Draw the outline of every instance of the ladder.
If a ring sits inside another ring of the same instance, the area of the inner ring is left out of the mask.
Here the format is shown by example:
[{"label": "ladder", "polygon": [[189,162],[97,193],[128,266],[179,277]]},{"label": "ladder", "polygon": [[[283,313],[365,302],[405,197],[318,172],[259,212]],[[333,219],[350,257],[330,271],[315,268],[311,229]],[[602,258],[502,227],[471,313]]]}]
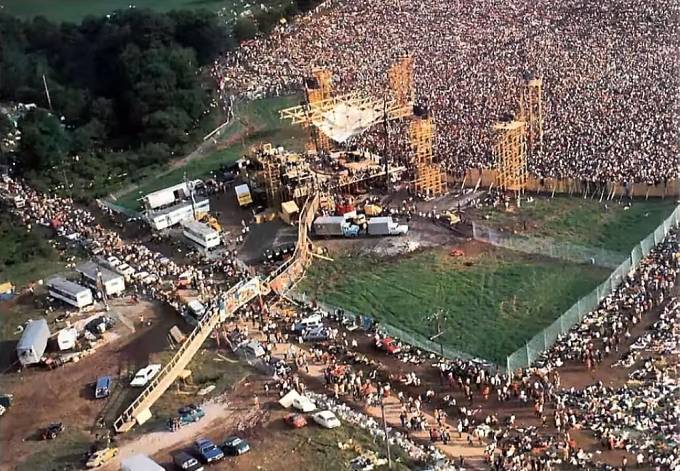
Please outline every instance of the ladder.
[{"label": "ladder", "polygon": [[[172,384],[178,376],[186,367],[216,326],[221,322],[220,309],[212,309],[197,325],[170,360],[140,394],[125,410],[114,423],[114,428],[117,433],[124,433],[133,428],[136,424],[144,421],[150,417],[150,408]],[[246,283],[242,282],[234,286],[225,295],[225,306],[229,306],[233,312],[241,306],[249,302],[257,296],[258,292],[251,289],[241,293],[240,288],[250,284],[255,280],[259,287],[259,280],[255,279]]]}]

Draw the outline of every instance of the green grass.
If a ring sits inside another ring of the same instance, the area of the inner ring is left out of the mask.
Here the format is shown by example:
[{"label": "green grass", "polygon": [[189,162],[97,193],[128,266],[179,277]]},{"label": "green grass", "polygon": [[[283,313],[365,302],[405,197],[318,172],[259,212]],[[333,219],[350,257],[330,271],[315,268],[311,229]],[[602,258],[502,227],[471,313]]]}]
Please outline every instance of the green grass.
[{"label": "green grass", "polygon": [[11,281],[16,287],[21,287],[29,282],[33,282],[63,270],[65,265],[59,253],[48,241],[43,232],[43,228],[35,226],[30,232],[26,227],[18,225],[9,214],[0,215],[0,282]]},{"label": "green grass", "polygon": [[[521,208],[510,212],[492,209],[483,209],[480,214],[489,218],[484,224],[507,229],[522,234],[540,237],[550,237],[555,239],[580,245],[617,251],[626,254],[641,240],[651,233],[674,210],[675,202],[671,200],[635,200],[629,210],[616,202],[608,202],[606,211],[605,204],[590,199],[558,197],[553,199],[547,198],[537,198],[531,203],[524,202]],[[525,221],[527,225],[525,230],[524,225]]]},{"label": "green grass", "polygon": [[597,267],[573,264],[525,255],[501,249],[493,249],[478,256],[453,259],[442,249],[424,251],[397,259],[379,259],[363,256],[340,256],[333,262],[315,261],[299,288],[316,299],[366,315],[407,331],[430,337],[435,333],[431,322],[425,318],[440,308],[448,311],[447,331],[441,338],[445,346],[502,364],[507,354],[512,353],[534,335],[549,325],[581,297],[588,293],[608,276],[608,271]]},{"label": "green grass", "polygon": [[185,172],[188,178],[200,178],[208,176],[222,165],[231,164],[249,152],[253,146],[263,143],[279,144],[292,150],[301,150],[304,143],[304,131],[299,127],[295,127],[279,119],[278,110],[295,105],[299,102],[299,96],[295,96],[278,97],[256,100],[243,105],[238,113],[238,117],[222,134],[219,141],[228,144],[226,148],[214,151],[191,161],[187,165],[167,171],[158,171],[141,179],[137,188],[119,197],[116,203],[134,210],[140,209],[139,198],[146,194],[175,184],[183,179]]},{"label": "green grass", "polygon": [[0,10],[5,13],[28,19],[40,15],[52,20],[77,22],[89,15],[100,16],[108,14],[120,9],[127,9],[132,4],[138,9],[149,8],[160,12],[164,12],[176,9],[206,9],[212,11],[216,11],[222,8],[234,9],[240,12],[244,10],[244,5],[249,3],[245,0],[3,0],[1,4],[4,8]]},{"label": "green grass", "polygon": [[[16,466],[15,471],[51,471],[57,469],[75,469],[70,466],[75,464],[79,465],[83,463],[83,456],[89,449],[92,440],[88,438],[88,434],[76,429],[71,429],[67,428],[56,440],[35,441],[33,447],[33,451],[29,457],[23,462]],[[38,425],[36,424],[36,432]]]}]

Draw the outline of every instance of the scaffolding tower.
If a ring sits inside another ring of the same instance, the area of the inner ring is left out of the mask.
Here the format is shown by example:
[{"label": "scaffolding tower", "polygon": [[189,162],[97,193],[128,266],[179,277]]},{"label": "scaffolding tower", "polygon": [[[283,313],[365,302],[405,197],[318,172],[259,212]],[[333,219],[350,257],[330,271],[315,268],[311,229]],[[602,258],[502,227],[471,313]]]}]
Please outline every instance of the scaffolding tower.
[{"label": "scaffolding tower", "polygon": [[[311,76],[305,82],[305,93],[307,104],[309,108],[317,106],[320,103],[331,99],[332,95],[332,75],[329,70],[321,68],[312,69]],[[312,127],[311,132],[312,138],[317,152],[330,152],[332,145],[330,140],[325,134],[315,127]]]},{"label": "scaffolding tower", "polygon": [[262,160],[264,184],[267,197],[267,200],[271,207],[275,207],[281,200],[281,190],[282,184],[280,162],[274,155],[265,155]]},{"label": "scaffolding tower", "polygon": [[388,72],[389,85],[393,93],[394,98],[397,105],[404,108],[411,107],[415,99],[415,95],[413,73],[413,58],[407,55],[399,58],[397,62],[391,66]]},{"label": "scaffolding tower", "polygon": [[526,186],[527,178],[527,122],[520,120],[513,120],[497,123],[493,126],[492,151],[498,174],[498,186],[502,189],[508,191],[523,192]]},{"label": "scaffolding tower", "polygon": [[409,125],[409,138],[412,152],[411,165],[412,163],[413,178],[411,184],[412,190],[415,195],[423,197],[436,197],[445,194],[447,190],[447,183],[446,172],[438,165],[433,162],[433,147],[435,126],[432,116],[428,113],[414,116]]},{"label": "scaffolding tower", "polygon": [[536,78],[529,74],[524,79],[520,95],[519,119],[527,123],[526,137],[527,141],[527,152],[531,155],[538,151],[542,150],[543,144],[543,122],[542,81],[540,78]]}]

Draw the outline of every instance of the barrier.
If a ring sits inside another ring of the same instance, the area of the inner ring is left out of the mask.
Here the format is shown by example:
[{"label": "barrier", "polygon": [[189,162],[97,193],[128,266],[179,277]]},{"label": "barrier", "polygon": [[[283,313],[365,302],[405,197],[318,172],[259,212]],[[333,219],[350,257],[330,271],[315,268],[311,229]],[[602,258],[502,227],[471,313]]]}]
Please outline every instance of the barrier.
[{"label": "barrier", "polygon": [[677,227],[680,220],[680,206],[678,206],[669,217],[665,220],[633,249],[628,257],[620,263],[605,281],[588,294],[580,299],[568,310],[548,327],[537,334],[522,347],[506,357],[505,371],[512,371],[530,366],[546,351],[555,343],[560,336],[565,334],[574,326],[583,320],[586,315],[595,309],[603,299],[614,291],[631,271],[637,269],[642,259],[648,255],[655,246],[663,241],[670,230]]},{"label": "barrier", "polygon": [[592,264],[613,269],[619,266],[622,261],[627,258],[625,254],[601,248],[592,248],[555,240],[548,237],[537,237],[518,235],[488,227],[473,221],[473,239],[492,245],[530,254],[537,254],[578,263]]},{"label": "barrier", "polygon": [[[680,195],[680,180],[676,179],[656,184],[638,183],[627,184],[615,183],[598,183],[569,179],[539,178],[530,175],[527,179],[526,191],[533,193],[581,194],[604,200],[625,196],[634,197],[650,197],[657,198],[674,197]],[[466,188],[474,188],[479,181],[479,187],[486,188],[497,186],[498,178],[498,172],[494,169],[468,169],[465,174],[464,183]]]}]

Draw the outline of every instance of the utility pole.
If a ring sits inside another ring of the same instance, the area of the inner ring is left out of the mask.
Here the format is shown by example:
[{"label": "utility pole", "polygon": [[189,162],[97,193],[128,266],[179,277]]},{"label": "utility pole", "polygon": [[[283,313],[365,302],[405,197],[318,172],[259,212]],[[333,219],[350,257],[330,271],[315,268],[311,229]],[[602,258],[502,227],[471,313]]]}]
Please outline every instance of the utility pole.
[{"label": "utility pole", "polygon": [[190,195],[190,197],[192,208],[192,212],[194,220],[197,220],[197,216],[196,205],[194,194],[194,189],[193,182],[188,181],[186,172],[184,172],[184,181],[186,185]]},{"label": "utility pole", "polygon": [[386,190],[389,194],[390,186],[389,161],[388,151],[389,145],[389,134],[388,119],[387,102],[387,98],[385,94],[383,101],[384,107],[383,114],[384,136],[384,140],[383,157],[385,160],[385,170],[386,186]]},{"label": "utility pole", "polygon": [[47,100],[50,111],[52,112],[53,110],[51,99],[48,86],[46,81],[46,77],[45,74],[42,74],[42,79]]},{"label": "utility pole", "polygon": [[[435,334],[429,338],[432,341],[439,338],[449,330],[445,326],[446,322],[448,319],[448,313],[441,308],[431,315],[427,317],[427,320],[433,322]],[[443,358],[444,355],[443,348],[443,343],[439,341],[440,350],[440,354]]]},{"label": "utility pole", "polygon": [[392,469],[392,464],[390,446],[387,426],[385,414],[384,395],[381,398],[381,411],[383,424],[383,428],[385,436],[386,451],[388,463],[388,469]]}]

